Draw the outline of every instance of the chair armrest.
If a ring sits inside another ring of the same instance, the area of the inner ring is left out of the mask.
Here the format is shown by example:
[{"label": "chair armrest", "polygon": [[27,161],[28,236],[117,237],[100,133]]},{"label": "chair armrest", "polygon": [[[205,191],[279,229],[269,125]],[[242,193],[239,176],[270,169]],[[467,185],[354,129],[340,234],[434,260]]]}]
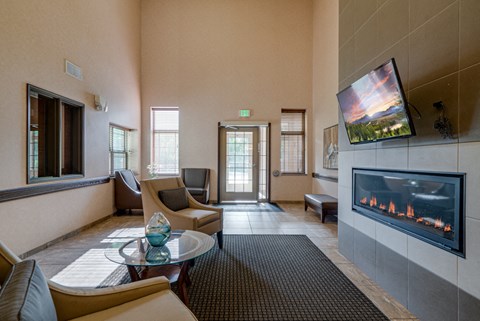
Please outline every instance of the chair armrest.
[{"label": "chair armrest", "polygon": [[222,215],[223,211],[223,208],[213,206],[209,205],[203,204],[199,202],[188,193],[188,195],[189,207],[197,209],[206,210],[215,211]]},{"label": "chair armrest", "polygon": [[143,297],[151,294],[170,289],[169,280],[165,277],[156,277],[127,284],[104,288],[96,289],[76,288],[66,287],[51,281],[48,282],[59,320],[67,320],[111,308]]}]

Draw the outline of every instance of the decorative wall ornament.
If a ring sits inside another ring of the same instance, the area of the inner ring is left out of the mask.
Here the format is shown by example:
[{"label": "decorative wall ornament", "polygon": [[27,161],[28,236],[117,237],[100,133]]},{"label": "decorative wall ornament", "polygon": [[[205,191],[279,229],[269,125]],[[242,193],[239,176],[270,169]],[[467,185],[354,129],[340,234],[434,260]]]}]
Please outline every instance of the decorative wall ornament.
[{"label": "decorative wall ornament", "polygon": [[453,126],[450,121],[446,116],[446,108],[443,102],[441,101],[437,101],[439,102],[433,103],[434,108],[440,112],[440,113],[438,117],[435,121],[433,127],[433,128],[437,130],[443,138],[444,139],[453,139]]},{"label": "decorative wall ornament", "polygon": [[327,169],[338,169],[338,124],[324,129],[323,144],[323,167]]}]

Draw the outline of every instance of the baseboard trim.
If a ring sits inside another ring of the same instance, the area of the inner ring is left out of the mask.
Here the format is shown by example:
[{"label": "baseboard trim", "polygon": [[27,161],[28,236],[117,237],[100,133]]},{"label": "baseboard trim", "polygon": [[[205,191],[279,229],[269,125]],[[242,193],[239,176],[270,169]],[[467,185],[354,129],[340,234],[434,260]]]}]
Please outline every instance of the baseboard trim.
[{"label": "baseboard trim", "polygon": [[24,259],[37,253],[62,241],[72,237],[79,234],[79,233],[96,225],[105,221],[113,216],[115,214],[111,214],[107,216],[106,216],[86,225],[72,231],[62,236],[58,237],[53,240],[39,246],[18,256],[22,259]]}]

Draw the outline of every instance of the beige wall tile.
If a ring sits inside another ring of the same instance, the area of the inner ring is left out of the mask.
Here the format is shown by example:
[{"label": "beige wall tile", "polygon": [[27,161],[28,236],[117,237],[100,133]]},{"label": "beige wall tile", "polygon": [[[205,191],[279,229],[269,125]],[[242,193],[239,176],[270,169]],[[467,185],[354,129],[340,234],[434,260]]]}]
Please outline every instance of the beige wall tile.
[{"label": "beige wall tile", "polygon": [[404,233],[397,230],[391,228],[381,223],[376,222],[376,239],[378,242],[404,257],[407,257],[407,242],[408,236]]},{"label": "beige wall tile", "polygon": [[354,57],[355,53],[354,48],[354,38],[352,38],[346,42],[345,45],[340,48],[339,53],[339,81],[341,81],[352,75],[355,71]]},{"label": "beige wall tile", "polygon": [[354,164],[354,151],[340,151],[339,156],[339,164],[338,179],[338,183],[339,187],[345,187],[351,189],[352,187],[352,168]]},{"label": "beige wall tile", "polygon": [[409,169],[414,170],[437,171],[456,172],[458,168],[457,153],[458,144],[446,144],[444,145],[435,145],[412,147],[409,148]]},{"label": "beige wall tile", "polygon": [[409,41],[407,36],[401,40],[378,56],[376,60],[376,65],[380,65],[384,63],[389,59],[394,58],[396,63],[402,85],[406,94],[409,88],[408,84],[409,74],[408,76],[409,66]]},{"label": "beige wall tile", "polygon": [[355,35],[354,40],[354,62],[355,70],[358,70],[368,62],[372,60],[378,53],[377,28],[377,16],[375,15],[365,24],[362,27]]},{"label": "beige wall tile", "polygon": [[348,39],[352,37],[354,33],[354,19],[355,15],[354,6],[352,0],[341,12],[339,19],[340,20],[339,27],[339,46],[342,47]]},{"label": "beige wall tile", "polygon": [[351,188],[346,187],[342,186],[339,186],[338,209],[338,215],[340,220],[351,226],[353,226],[354,225],[353,220],[354,215],[352,211],[352,199]]},{"label": "beige wall tile", "polygon": [[458,4],[455,4],[412,33],[410,39],[410,47],[409,84],[411,89],[436,79],[454,72],[458,70],[458,50],[459,34],[458,11]]},{"label": "beige wall tile", "polygon": [[[376,168],[376,150],[356,150],[354,154],[354,167]],[[374,145],[373,143],[372,146]]]},{"label": "beige wall tile", "polygon": [[480,65],[477,65],[459,72],[459,84],[460,88],[459,93],[459,136],[460,142],[475,141],[480,140]]},{"label": "beige wall tile", "polygon": [[377,147],[377,150],[384,149],[391,149],[408,147],[408,138],[402,138],[400,139],[394,139],[382,141],[380,141],[376,143]]},{"label": "beige wall tile", "polygon": [[376,225],[377,223],[373,220],[367,217],[360,214],[354,214],[354,225],[355,229],[375,240],[376,238]]},{"label": "beige wall tile", "polygon": [[[390,169],[395,169],[404,170],[408,169],[408,147],[400,147],[398,148],[378,148],[376,152],[376,164],[377,168]],[[397,141],[406,141],[404,140],[394,140]]]},{"label": "beige wall tile", "polygon": [[377,143],[365,143],[361,144],[358,144],[354,145],[355,152],[356,151],[373,150],[373,151],[376,150],[377,146]]},{"label": "beige wall tile", "polygon": [[[455,74],[435,81],[423,86],[417,88],[409,92],[409,100],[420,112],[422,116],[421,119],[413,118],[415,128],[417,135],[409,139],[410,146],[420,145],[441,144],[449,144],[457,142],[458,138],[458,74]],[[442,113],[438,111],[433,107],[433,103],[443,101],[446,111],[445,115],[451,123],[453,130],[453,139],[449,138],[443,138],[437,130],[433,127],[435,122]],[[412,110],[412,114],[416,114]]]},{"label": "beige wall tile", "polygon": [[449,5],[457,0],[410,0],[410,30],[413,30],[423,24],[428,20],[437,15]]},{"label": "beige wall tile", "polygon": [[408,34],[409,30],[408,25],[409,9],[404,0],[392,0],[385,4],[378,12],[378,47],[380,52],[390,47]]},{"label": "beige wall tile", "polygon": [[383,5],[389,1],[387,0],[378,0],[377,3],[378,8],[379,8]]},{"label": "beige wall tile", "polygon": [[480,142],[474,142],[470,143],[465,143],[459,144],[459,171],[467,173],[466,180],[466,189],[467,193],[466,198],[466,216],[475,219],[480,220],[480,198],[476,196],[477,191],[480,191],[480,173],[479,169],[480,151]]},{"label": "beige wall tile", "polygon": [[353,0],[339,0],[339,13],[343,13],[342,12],[349,4],[353,3]]},{"label": "beige wall tile", "polygon": [[480,62],[480,10],[480,1],[476,0],[462,0],[460,3],[460,68],[465,68],[469,66]]},{"label": "beige wall tile", "polygon": [[467,218],[466,225],[466,259],[460,258],[458,260],[458,284],[461,289],[475,297],[480,298],[480,278],[478,274],[480,270],[480,247],[477,245],[480,244],[480,220],[472,219]]},{"label": "beige wall tile", "polygon": [[457,256],[427,243],[423,241],[410,236],[408,236],[408,258],[415,263],[454,285],[457,285]]},{"label": "beige wall tile", "polygon": [[362,26],[375,12],[377,8],[377,0],[354,0],[354,13],[355,11],[354,19],[355,31],[358,31]]}]

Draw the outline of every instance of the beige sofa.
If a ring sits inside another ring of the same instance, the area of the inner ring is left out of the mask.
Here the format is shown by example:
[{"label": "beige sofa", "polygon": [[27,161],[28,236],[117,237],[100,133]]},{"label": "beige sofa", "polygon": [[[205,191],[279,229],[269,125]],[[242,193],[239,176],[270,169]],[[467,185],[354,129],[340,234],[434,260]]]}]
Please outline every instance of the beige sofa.
[{"label": "beige sofa", "polygon": [[[28,315],[34,315],[34,320],[54,320],[53,314],[59,320],[197,320],[193,314],[170,289],[169,281],[164,277],[157,277],[128,284],[99,289],[79,288],[72,288],[63,286],[45,279],[37,263],[32,260],[22,261],[0,241],[0,310],[5,317],[8,313],[16,317],[11,319],[16,321],[19,315],[25,315],[20,319],[29,320]],[[20,311],[6,311],[14,308],[19,307]],[[6,316],[5,321],[10,319]]]}]

